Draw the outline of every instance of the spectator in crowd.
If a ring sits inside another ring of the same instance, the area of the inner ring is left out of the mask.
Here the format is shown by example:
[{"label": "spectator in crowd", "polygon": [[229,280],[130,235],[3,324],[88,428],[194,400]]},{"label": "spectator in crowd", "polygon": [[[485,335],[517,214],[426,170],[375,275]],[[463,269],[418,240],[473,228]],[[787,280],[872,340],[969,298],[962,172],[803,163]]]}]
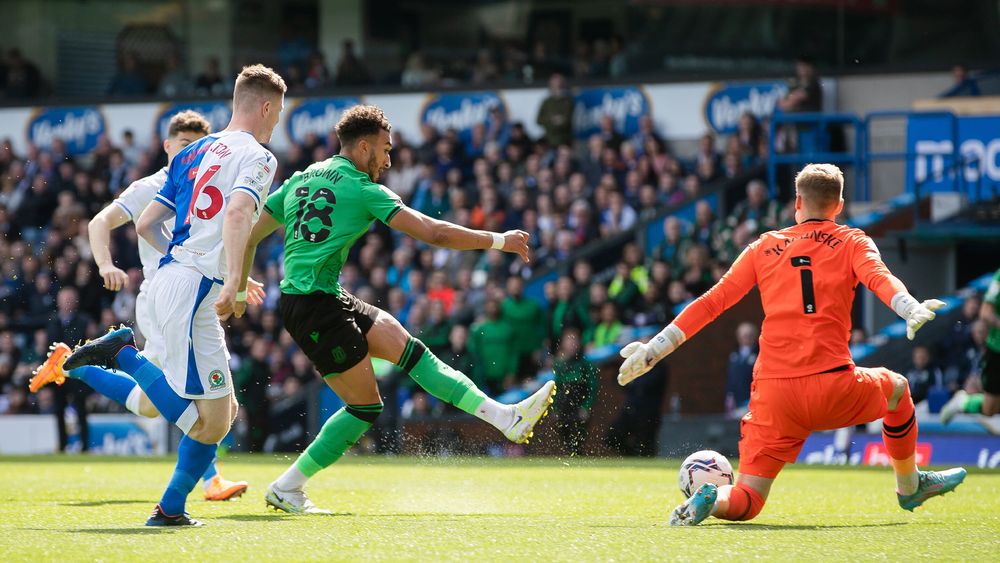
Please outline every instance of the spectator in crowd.
[{"label": "spectator in crowd", "polygon": [[814,64],[809,58],[801,57],[795,61],[795,76],[788,82],[788,92],[784,98],[777,103],[781,111],[792,113],[797,112],[817,112],[822,111],[823,101],[823,94],[818,74]]},{"label": "spectator in crowd", "polygon": [[[811,60],[803,57],[798,59],[795,64],[796,74],[788,83],[788,92],[784,98],[778,101],[778,110],[788,113],[810,113],[822,111],[823,103],[823,94],[818,75],[815,67]],[[801,152],[813,152],[827,148],[820,143],[819,129],[815,125],[808,123],[799,123],[791,128],[783,128],[786,138],[786,152],[797,150]]]},{"label": "spectator in crowd", "polygon": [[660,362],[641,378],[624,387],[625,399],[616,419],[609,425],[605,438],[606,445],[623,455],[652,457],[657,454],[656,450],[657,438],[662,418],[662,408],[663,398],[667,388],[668,372],[667,362]]},{"label": "spectator in crowd", "polygon": [[313,51],[309,56],[306,65],[304,80],[304,86],[308,89],[315,89],[320,88],[326,85],[330,82],[330,73],[326,63],[325,57],[321,51]]},{"label": "spectator in crowd", "polygon": [[[69,444],[68,418],[76,420],[79,429],[80,445],[82,451],[87,451],[89,437],[86,402],[91,390],[87,385],[78,379],[68,378],[64,384],[55,388],[55,412],[59,441],[59,451],[66,451]],[[79,292],[75,287],[69,286],[59,290],[56,301],[56,315],[49,321],[47,334],[49,342],[62,342],[73,343],[82,342],[88,333],[88,327],[91,321],[87,316],[79,312]],[[69,414],[70,407],[75,414]]]},{"label": "spectator in crowd", "polygon": [[537,372],[538,366],[536,355],[540,351],[544,335],[545,318],[541,307],[538,302],[523,295],[524,287],[524,280],[516,275],[507,279],[506,288],[506,297],[501,304],[501,315],[504,321],[508,323],[513,331],[513,347],[506,353],[517,356],[517,375],[521,378],[532,376]]},{"label": "spectator in crowd", "polygon": [[150,88],[148,82],[139,69],[137,58],[135,52],[127,52],[121,55],[120,62],[120,66],[117,73],[113,77],[107,89],[108,94],[114,96],[140,96],[149,93]]},{"label": "spectator in crowd", "polygon": [[549,95],[543,101],[539,108],[536,121],[545,131],[544,140],[552,147],[570,144],[573,137],[572,128],[573,124],[574,102],[567,89],[563,74],[556,73],[549,78]]},{"label": "spectator in crowd", "polygon": [[585,340],[588,344],[588,349],[593,349],[617,343],[622,332],[624,326],[619,316],[619,312],[618,308],[614,302],[609,300],[600,305],[598,322],[595,325],[589,335],[585,336]]},{"label": "spectator in crowd", "polygon": [[485,384],[484,391],[488,390],[488,394],[496,394],[499,390],[507,388],[513,385],[517,371],[519,356],[515,352],[515,334],[511,324],[501,317],[500,303],[494,298],[485,303],[483,320],[471,328],[469,342],[469,349],[475,359],[477,367],[476,373],[477,379]]},{"label": "spectator in crowd", "polygon": [[335,82],[337,86],[360,86],[372,84],[373,81],[365,65],[358,57],[355,52],[353,39],[346,39],[342,42],[341,57],[337,65]]},{"label": "spectator in crowd", "polygon": [[613,149],[615,152],[620,150],[625,139],[623,135],[617,130],[614,117],[609,114],[604,114],[599,120],[599,129],[598,134],[604,142],[604,146]]},{"label": "spectator in crowd", "polygon": [[955,97],[967,97],[980,96],[981,92],[977,80],[969,74],[968,68],[964,64],[959,64],[952,67],[953,84],[949,89],[939,95],[940,98]]},{"label": "spectator in crowd", "polygon": [[915,404],[927,400],[933,390],[944,390],[944,375],[937,366],[933,365],[930,350],[925,346],[915,346],[912,352],[911,367],[904,373],[909,383],[910,391]]},{"label": "spectator in crowd", "polygon": [[758,332],[756,326],[750,323],[745,322],[739,324],[736,331],[737,349],[730,354],[728,364],[725,403],[726,411],[732,418],[738,418],[744,414],[750,399],[750,391],[753,375],[753,369],[758,353]]},{"label": "spectator in crowd", "polygon": [[164,73],[159,82],[157,93],[161,96],[169,98],[179,97],[189,95],[192,89],[192,85],[189,77],[183,69],[177,54],[172,52],[168,56],[166,60]]},{"label": "spectator in crowd", "polygon": [[746,199],[736,204],[727,220],[728,227],[732,229],[744,224],[748,230],[756,236],[765,232],[778,228],[779,223],[780,209],[778,202],[768,197],[766,186],[762,180],[752,179],[746,186]]},{"label": "spectator in crowd", "polygon": [[408,88],[423,88],[430,87],[438,83],[440,79],[440,69],[429,67],[424,54],[418,50],[411,53],[407,59],[401,77],[401,86]]},{"label": "spectator in crowd", "polygon": [[558,418],[558,430],[564,448],[572,455],[579,455],[586,440],[586,431],[598,390],[599,383],[597,367],[583,356],[580,331],[573,327],[563,331],[553,363],[553,371],[558,391],[555,407]]},{"label": "spectator in crowd", "polygon": [[250,452],[264,452],[264,444],[269,432],[269,412],[268,387],[271,380],[271,367],[268,361],[270,342],[262,338],[256,338],[250,346],[249,359],[233,372],[233,380],[243,415],[247,421],[248,447]]},{"label": "spectator in crowd", "polygon": [[203,72],[196,76],[194,87],[197,94],[205,96],[224,96],[231,90],[231,86],[223,76],[219,59],[216,57],[210,57],[206,62],[205,68]]},{"label": "spectator in crowd", "polygon": [[945,378],[949,387],[953,387],[952,392],[960,387],[972,369],[970,362],[970,351],[974,351],[976,347],[972,335],[972,326],[979,317],[982,300],[977,294],[971,294],[964,299],[960,316],[955,322],[948,333],[943,339],[939,355],[943,360]]},{"label": "spectator in crowd", "polygon": [[637,222],[638,216],[635,210],[626,203],[625,197],[621,192],[615,191],[608,196],[609,207],[601,214],[600,232],[602,237],[608,237],[623,232],[631,230]]},{"label": "spectator in crowd", "polygon": [[19,49],[13,48],[7,52],[3,77],[2,90],[4,97],[11,99],[26,99],[35,98],[41,95],[43,91],[43,81],[40,72],[35,64],[24,57]]}]

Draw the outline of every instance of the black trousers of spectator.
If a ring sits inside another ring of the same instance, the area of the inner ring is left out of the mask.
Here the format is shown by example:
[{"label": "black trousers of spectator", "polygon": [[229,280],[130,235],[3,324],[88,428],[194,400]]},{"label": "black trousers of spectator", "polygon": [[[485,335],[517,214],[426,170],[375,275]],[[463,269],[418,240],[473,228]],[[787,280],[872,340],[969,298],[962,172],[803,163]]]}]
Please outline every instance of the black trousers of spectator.
[{"label": "black trousers of spectator", "polygon": [[68,444],[68,435],[66,417],[67,406],[72,406],[76,412],[82,451],[88,451],[89,430],[87,418],[86,399],[93,389],[78,379],[67,378],[63,385],[54,387],[54,401],[59,443],[59,451],[64,453]]},{"label": "black trousers of spectator", "polygon": [[586,439],[588,416],[581,416],[581,410],[589,392],[587,382],[574,382],[560,383],[555,406],[558,417],[557,428],[563,445],[566,451],[573,455],[578,455],[582,453],[583,445]]},{"label": "black trousers of spectator", "polygon": [[646,374],[625,387],[626,399],[618,416],[611,424],[605,438],[606,444],[624,455],[649,457],[656,455],[657,436],[661,421],[661,407],[667,384],[667,367],[662,361]]}]

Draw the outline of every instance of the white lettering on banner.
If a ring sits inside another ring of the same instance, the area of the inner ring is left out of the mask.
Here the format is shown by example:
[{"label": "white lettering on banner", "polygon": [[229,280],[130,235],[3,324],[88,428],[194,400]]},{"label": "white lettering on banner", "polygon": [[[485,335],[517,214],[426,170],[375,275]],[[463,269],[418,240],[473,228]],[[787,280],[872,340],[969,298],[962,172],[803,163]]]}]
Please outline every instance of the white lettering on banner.
[{"label": "white lettering on banner", "polygon": [[990,450],[986,448],[982,448],[978,456],[977,467],[994,469],[1000,466],[1000,449],[991,454]]},{"label": "white lettering on banner", "polygon": [[97,111],[89,110],[78,116],[67,112],[61,122],[55,123],[49,120],[40,121],[32,125],[31,138],[35,144],[44,147],[49,147],[55,138],[59,138],[68,143],[82,144],[86,142],[87,137],[99,133],[102,127],[101,117]]},{"label": "white lettering on banner", "polygon": [[490,110],[495,106],[499,105],[499,101],[493,97],[476,103],[470,99],[463,99],[458,109],[450,112],[445,108],[439,106],[427,111],[425,121],[433,126],[439,131],[444,131],[450,128],[460,131],[467,130],[480,123],[486,123]]},{"label": "white lettering on banner", "polygon": [[917,154],[915,161],[915,178],[917,182],[921,182],[926,181],[928,174],[928,159],[930,162],[930,168],[933,172],[935,181],[941,181],[944,169],[944,156],[952,154],[953,150],[952,142],[947,140],[943,141],[920,140],[915,143],[915,150]]},{"label": "white lettering on banner", "polygon": [[104,434],[99,451],[103,455],[150,455],[154,453],[149,437],[141,432],[129,431],[124,437],[116,438],[114,434],[109,432]]},{"label": "white lettering on banner", "polygon": [[747,98],[735,102],[727,95],[712,101],[709,109],[712,122],[716,128],[723,130],[737,126],[740,118],[744,113],[749,112],[758,118],[772,115],[778,101],[784,97],[788,88],[776,87],[764,91],[754,87],[749,90]]},{"label": "white lettering on banner", "polygon": [[[985,144],[980,139],[969,139],[961,143],[959,150],[964,162],[963,171],[964,179],[968,182],[976,182],[983,175],[994,181],[1000,181],[1000,138],[992,140]],[[914,177],[917,182],[926,181],[930,173],[932,181],[939,182],[946,178],[954,178],[954,170],[945,170],[945,158],[954,154],[952,141],[917,140],[915,144]]]},{"label": "white lettering on banner", "polygon": [[964,172],[966,181],[973,182],[979,180],[981,173],[993,180],[1000,180],[1000,166],[997,162],[997,158],[1000,153],[1000,139],[994,139],[984,145],[983,141],[976,139],[969,139],[961,144],[961,153],[965,163]]},{"label": "white lettering on banner", "polygon": [[339,108],[333,104],[327,104],[323,113],[316,115],[311,115],[306,112],[295,113],[291,119],[291,136],[297,141],[301,142],[308,133],[314,133],[321,137],[325,137],[334,127],[339,120],[341,115],[346,108]]},{"label": "white lettering on banner", "polygon": [[577,101],[574,112],[574,127],[576,131],[585,131],[599,126],[601,117],[609,114],[614,120],[616,129],[624,129],[625,122],[628,117],[638,117],[642,115],[645,101],[641,92],[636,90],[625,90],[619,98],[609,93],[604,93],[600,104],[588,108],[585,104]]},{"label": "white lettering on banner", "polygon": [[820,451],[815,451],[807,453],[804,461],[805,464],[840,465],[859,465],[861,461],[861,452],[852,452],[849,457],[842,453],[838,453],[833,445],[827,445]]}]

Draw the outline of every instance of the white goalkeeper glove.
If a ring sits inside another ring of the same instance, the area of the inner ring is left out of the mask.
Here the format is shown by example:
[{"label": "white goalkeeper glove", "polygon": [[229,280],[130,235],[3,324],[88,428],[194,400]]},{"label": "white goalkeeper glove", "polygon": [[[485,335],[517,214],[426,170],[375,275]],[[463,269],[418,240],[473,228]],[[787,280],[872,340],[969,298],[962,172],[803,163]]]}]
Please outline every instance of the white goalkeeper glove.
[{"label": "white goalkeeper glove", "polygon": [[619,370],[618,381],[620,385],[624,386],[647,372],[659,361],[671,353],[687,339],[684,334],[675,324],[670,324],[648,342],[644,343],[637,341],[628,344],[620,351],[620,355],[625,359]]},{"label": "white goalkeeper glove", "polygon": [[906,321],[906,332],[908,340],[913,340],[917,331],[927,322],[934,319],[936,315],[935,311],[945,306],[945,302],[935,299],[931,299],[919,302],[912,296],[904,292],[900,292],[893,297],[890,304],[892,308],[900,317]]}]

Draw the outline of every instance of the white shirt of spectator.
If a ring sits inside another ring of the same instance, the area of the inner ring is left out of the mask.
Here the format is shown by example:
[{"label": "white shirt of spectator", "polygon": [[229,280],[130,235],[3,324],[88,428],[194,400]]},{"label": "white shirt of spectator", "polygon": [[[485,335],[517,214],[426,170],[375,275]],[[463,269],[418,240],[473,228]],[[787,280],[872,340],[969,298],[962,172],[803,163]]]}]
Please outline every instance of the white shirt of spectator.
[{"label": "white shirt of spectator", "polygon": [[256,204],[252,221],[256,222],[260,214],[262,198],[266,196],[273,181],[277,164],[274,156],[246,131],[223,131],[202,138],[187,146],[172,161],[168,171],[166,183],[156,196],[156,200],[174,210],[175,216],[169,250],[161,265],[175,261],[198,271],[204,276],[221,283],[226,269],[222,232],[226,206],[234,193],[239,190],[252,197]]}]

